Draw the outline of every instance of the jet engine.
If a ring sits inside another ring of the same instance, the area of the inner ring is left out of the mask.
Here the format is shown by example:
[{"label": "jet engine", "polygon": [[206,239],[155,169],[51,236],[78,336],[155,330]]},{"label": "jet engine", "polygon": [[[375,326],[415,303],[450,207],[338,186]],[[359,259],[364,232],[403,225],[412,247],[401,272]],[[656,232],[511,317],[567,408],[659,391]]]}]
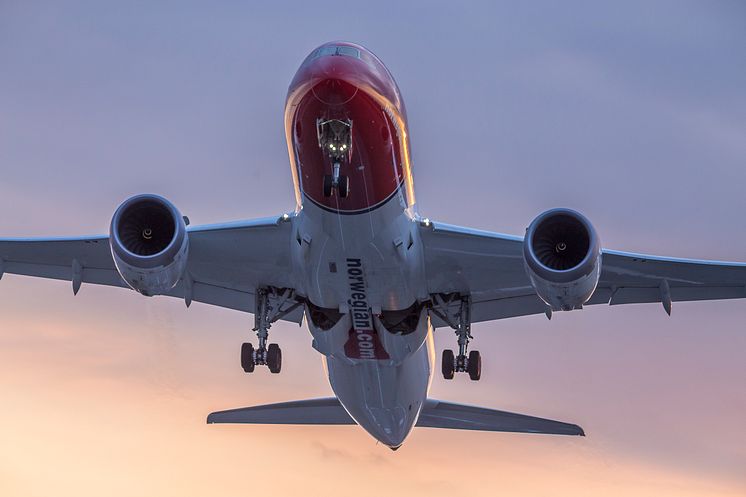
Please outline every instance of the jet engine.
[{"label": "jet engine", "polygon": [[554,310],[571,310],[579,308],[588,301],[595,290],[600,276],[601,262],[600,240],[595,230],[587,218],[575,211],[568,209],[553,209],[543,213],[536,218],[527,229],[523,250],[526,269],[537,295]]},{"label": "jet engine", "polygon": [[163,197],[150,194],[133,196],[119,206],[112,219],[110,227],[110,245],[115,264],[121,276],[128,285],[143,295],[150,296],[166,293],[176,285],[184,273],[188,256],[188,235],[184,218],[175,206]]}]

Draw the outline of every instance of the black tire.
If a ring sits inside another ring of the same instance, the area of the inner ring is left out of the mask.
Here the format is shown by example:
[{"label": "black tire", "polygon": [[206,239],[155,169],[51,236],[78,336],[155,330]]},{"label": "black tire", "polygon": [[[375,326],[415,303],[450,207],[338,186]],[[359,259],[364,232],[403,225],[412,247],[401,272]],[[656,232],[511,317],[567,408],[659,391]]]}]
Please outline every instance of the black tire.
[{"label": "black tire", "polygon": [[470,351],[468,359],[468,365],[467,369],[469,376],[472,381],[478,381],[481,377],[481,354],[477,351]]},{"label": "black tire", "polygon": [[280,373],[281,369],[282,359],[281,349],[278,345],[273,343],[268,346],[267,353],[267,364],[270,372],[275,374]]},{"label": "black tire", "polygon": [[254,371],[255,367],[254,358],[254,349],[252,343],[243,343],[241,349],[241,365],[243,369],[246,373],[250,373]]},{"label": "black tire", "polygon": [[449,349],[445,349],[442,354],[442,373],[444,378],[449,380],[454,378],[455,368],[455,357],[453,351]]},{"label": "black tire", "polygon": [[324,175],[323,180],[323,193],[324,197],[329,197],[332,195],[333,183],[333,179],[331,175]]},{"label": "black tire", "polygon": [[346,198],[349,193],[349,176],[341,175],[339,179],[338,192],[340,198]]}]

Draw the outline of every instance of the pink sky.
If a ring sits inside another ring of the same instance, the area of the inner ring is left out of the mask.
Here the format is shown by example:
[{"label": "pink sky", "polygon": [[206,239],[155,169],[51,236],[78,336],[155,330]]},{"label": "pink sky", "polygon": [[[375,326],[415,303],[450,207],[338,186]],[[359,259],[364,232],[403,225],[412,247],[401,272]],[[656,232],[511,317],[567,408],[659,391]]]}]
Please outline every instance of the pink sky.
[{"label": "pink sky", "polygon": [[[294,206],[281,117],[285,89],[304,54],[325,40],[343,38],[366,44],[390,66],[407,102],[413,139],[415,186],[421,214],[445,222],[517,234],[542,210],[560,205],[579,209],[593,221],[605,247],[685,257],[746,261],[746,167],[746,73],[742,61],[746,39],[741,6],[640,2],[613,9],[586,5],[521,7],[473,3],[466,6],[398,5],[318,3],[271,7],[175,5],[129,7],[72,2],[66,5],[0,2],[0,236],[68,235],[104,233],[115,207],[131,193],[163,193],[197,224],[278,214]],[[745,301],[675,304],[670,319],[660,306],[593,307],[574,312],[475,325],[475,346],[484,356],[483,381],[433,379],[432,397],[580,423],[588,437],[552,437],[418,429],[395,454],[355,427],[207,426],[205,416],[214,410],[332,394],[306,328],[277,324],[270,335],[283,346],[283,374],[243,374],[237,354],[253,324],[251,315],[161,298],[145,299],[133,292],[85,285],[74,299],[68,283],[3,276],[0,291],[0,496],[163,495],[196,496],[249,494],[253,488],[279,495],[410,495],[727,496],[746,495],[746,364]],[[450,330],[436,333],[437,352],[454,344]]]},{"label": "pink sky", "polygon": [[[5,407],[0,413],[3,441],[0,453],[0,489],[3,495],[184,495],[230,495],[248,491],[252,475],[263,475],[259,488],[276,489],[277,495],[295,495],[310,490],[335,495],[379,495],[383,489],[414,495],[443,495],[463,488],[471,494],[489,496],[497,492],[524,495],[743,495],[746,486],[737,469],[744,460],[744,435],[741,427],[746,401],[740,386],[727,387],[727,373],[744,374],[741,360],[726,347],[712,347],[682,361],[675,358],[682,348],[669,345],[683,336],[669,329],[649,330],[659,334],[648,353],[638,354],[603,330],[616,357],[589,359],[590,351],[573,358],[552,348],[573,348],[590,338],[592,350],[600,346],[583,330],[551,330],[536,318],[523,321],[545,330],[529,338],[508,337],[493,344],[512,343],[511,353],[490,352],[483,384],[435,381],[433,396],[543,414],[583,423],[589,437],[551,437],[417,429],[400,451],[393,453],[355,427],[261,427],[205,425],[205,414],[214,409],[330,394],[317,357],[308,348],[308,337],[294,326],[279,326],[288,366],[278,378],[264,371],[247,378],[235,364],[237,344],[242,340],[240,315],[198,306],[186,311],[181,303],[161,299],[144,302],[119,290],[88,288],[74,299],[67,285],[54,282],[44,285],[11,276],[4,279],[0,296],[6,304],[13,300],[12,313],[4,312],[1,340],[0,387]],[[568,359],[587,373],[568,373]],[[33,312],[40,302],[53,302],[44,313]],[[470,477],[461,479],[454,452]],[[550,335],[543,343],[530,344],[538,335]],[[613,326],[615,335],[624,333],[623,326]],[[731,342],[742,347],[743,337]],[[648,321],[666,321],[647,315]]]}]

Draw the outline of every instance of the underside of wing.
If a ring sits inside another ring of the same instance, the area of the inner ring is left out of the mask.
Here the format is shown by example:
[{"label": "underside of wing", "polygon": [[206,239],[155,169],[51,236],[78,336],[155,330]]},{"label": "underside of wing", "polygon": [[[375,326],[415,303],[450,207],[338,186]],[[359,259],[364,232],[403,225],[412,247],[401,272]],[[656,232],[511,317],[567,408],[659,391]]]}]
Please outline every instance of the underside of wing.
[{"label": "underside of wing", "polygon": [[[183,277],[165,295],[247,312],[254,312],[256,287],[269,286],[279,288],[291,288],[289,247],[291,227],[285,216],[188,228],[189,252]],[[71,281],[75,294],[84,283],[128,288],[115,265],[108,235],[86,237],[45,239],[0,239],[0,277],[5,273]],[[303,309],[299,307],[281,318],[298,324],[302,319]]]},{"label": "underside of wing", "polygon": [[5,273],[70,281],[78,279],[82,282],[112,286],[126,287],[127,286],[118,273],[112,259],[108,236],[101,235],[88,237],[37,239],[0,239],[0,277]]},{"label": "underside of wing", "polygon": [[211,413],[207,419],[207,423],[272,424],[349,425],[356,424],[336,397],[331,397],[287,402],[227,410]]},{"label": "underside of wing", "polygon": [[[523,238],[444,224],[429,222],[421,225],[428,289],[431,295],[443,294],[468,295],[472,304],[471,321],[478,322],[536,314],[551,314],[548,306],[538,295],[526,270],[523,252]],[[601,304],[660,303],[670,312],[672,302],[686,301],[746,298],[746,264],[660,257],[608,250],[602,250],[600,257],[601,271],[595,291],[585,305]],[[435,327],[448,326],[447,322],[433,314],[432,321]],[[452,312],[456,311],[459,302],[454,299]]]},{"label": "underside of wing", "polygon": [[[522,251],[522,238],[435,222],[420,227],[423,245],[428,289],[429,294],[453,294],[470,295],[472,304],[471,321],[478,322],[546,312],[546,305],[536,294],[524,269]],[[434,327],[448,326],[446,322],[436,316],[431,316]]]},{"label": "underside of wing", "polygon": [[597,291],[590,303],[608,303],[612,305],[635,303],[665,302],[669,295],[672,302],[683,301],[712,300],[746,298],[746,264],[742,263],[681,259],[661,257],[615,251],[603,251],[602,270]]},{"label": "underside of wing", "polygon": [[[191,289],[187,288],[184,278],[168,295],[185,298],[189,293],[195,301],[253,313],[255,309],[255,292],[258,287],[292,288],[290,252],[291,224],[287,218],[276,217],[197,227],[189,230],[190,251],[187,272],[193,283]],[[303,307],[297,308],[283,316],[283,320],[298,323],[302,321]]]},{"label": "underside of wing", "polygon": [[458,404],[429,399],[428,400],[415,426],[424,427],[505,432],[585,436],[584,430],[578,425],[520,414],[474,406]]}]

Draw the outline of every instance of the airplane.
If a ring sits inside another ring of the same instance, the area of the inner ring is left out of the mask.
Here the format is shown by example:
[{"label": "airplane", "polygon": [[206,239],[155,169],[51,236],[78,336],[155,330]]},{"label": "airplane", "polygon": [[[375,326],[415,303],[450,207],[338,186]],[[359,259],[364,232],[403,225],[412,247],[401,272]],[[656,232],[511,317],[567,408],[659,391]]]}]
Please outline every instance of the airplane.
[{"label": "airplane", "polygon": [[308,54],[290,84],[283,116],[296,202],[294,210],[274,217],[193,227],[173,204],[160,195],[144,194],[128,198],[115,210],[108,235],[50,239],[0,239],[0,272],[70,281],[75,295],[84,283],[130,288],[145,296],[163,295],[183,299],[187,307],[194,301],[253,314],[257,341],[241,344],[240,365],[247,374],[266,366],[272,374],[281,372],[282,354],[278,343],[269,343],[269,328],[279,320],[308,325],[314,349],[320,353],[335,397],[303,400],[215,412],[208,416],[207,423],[358,425],[390,449],[398,449],[415,426],[440,428],[584,436],[584,430],[575,424],[428,398],[436,362],[433,334],[437,328],[452,328],[456,337],[456,351],[444,349],[440,362],[442,376],[450,381],[458,372],[477,382],[481,376],[481,354],[470,348],[472,324],[520,316],[577,310],[596,304],[660,303],[670,316],[673,301],[746,298],[746,264],[650,256],[603,249],[596,229],[585,216],[571,209],[551,209],[537,216],[520,237],[440,223],[420,216],[416,208],[406,109],[394,78],[378,57],[357,43],[327,42]]}]

